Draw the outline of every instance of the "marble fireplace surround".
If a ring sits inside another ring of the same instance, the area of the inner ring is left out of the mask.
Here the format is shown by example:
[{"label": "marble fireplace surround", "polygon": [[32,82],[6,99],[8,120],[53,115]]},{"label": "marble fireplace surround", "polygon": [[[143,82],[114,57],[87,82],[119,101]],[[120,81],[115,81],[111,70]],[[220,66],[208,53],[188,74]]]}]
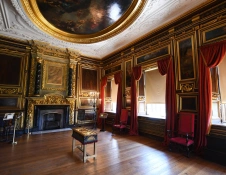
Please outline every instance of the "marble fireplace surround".
[{"label": "marble fireplace surround", "polygon": [[[35,126],[37,122],[35,121],[37,118],[37,116],[35,116],[37,112],[36,112],[35,108],[42,106],[49,106],[49,107],[53,106],[58,106],[62,108],[64,106],[68,106],[68,109],[65,110],[68,111],[68,125],[74,125],[74,118],[75,104],[76,98],[65,98],[63,95],[59,94],[47,94],[42,97],[27,97],[28,103],[27,113],[26,120],[26,129],[32,129],[37,126]],[[58,107],[54,107],[56,108]],[[65,112],[64,114],[66,114]]]}]

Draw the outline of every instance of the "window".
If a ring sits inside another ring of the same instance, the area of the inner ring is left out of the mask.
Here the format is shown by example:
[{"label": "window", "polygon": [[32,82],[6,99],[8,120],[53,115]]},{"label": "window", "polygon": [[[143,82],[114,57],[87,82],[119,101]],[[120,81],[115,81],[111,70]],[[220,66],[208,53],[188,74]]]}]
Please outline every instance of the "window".
[{"label": "window", "polygon": [[[155,68],[145,71],[144,76],[145,101],[146,106],[145,113],[146,111],[146,116],[157,118],[165,118],[166,114],[165,113],[165,89],[166,77],[161,75],[158,70],[156,66]],[[140,111],[142,111],[141,108]]]},{"label": "window", "polygon": [[105,106],[104,104],[105,108],[105,112],[116,112],[116,108],[117,98],[118,85],[115,84],[114,78],[112,78],[107,80],[107,84],[105,88]]},{"label": "window", "polygon": [[226,80],[225,82],[226,76],[225,78],[226,72],[226,59],[223,59],[222,61],[217,67],[210,69],[211,73],[212,83],[212,124],[218,124],[224,122],[226,122]]},{"label": "window", "polygon": [[226,69],[226,58],[224,58],[221,63],[220,63],[218,67],[219,71],[218,70],[219,74],[218,73],[219,77],[219,86],[220,100],[220,104],[219,102],[220,107],[220,111],[219,118],[221,118],[221,122],[226,122],[226,112],[225,114],[226,110],[226,75],[225,77]]}]

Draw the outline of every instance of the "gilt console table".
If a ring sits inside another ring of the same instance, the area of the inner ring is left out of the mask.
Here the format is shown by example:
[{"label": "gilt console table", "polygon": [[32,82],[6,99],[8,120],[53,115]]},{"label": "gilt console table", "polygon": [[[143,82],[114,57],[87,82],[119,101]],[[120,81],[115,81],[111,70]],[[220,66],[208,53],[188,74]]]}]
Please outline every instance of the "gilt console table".
[{"label": "gilt console table", "polygon": [[[94,144],[98,141],[97,137],[97,133],[89,129],[81,127],[82,128],[73,128],[72,131],[72,152],[74,152],[74,149],[77,148],[81,151],[82,151],[83,155],[83,162],[85,163],[88,158],[94,158],[94,160],[97,156],[96,149],[96,145]],[[86,145],[88,144],[93,144],[93,154],[91,155],[86,152]],[[82,144],[77,144],[76,146],[76,140],[80,142]]]}]

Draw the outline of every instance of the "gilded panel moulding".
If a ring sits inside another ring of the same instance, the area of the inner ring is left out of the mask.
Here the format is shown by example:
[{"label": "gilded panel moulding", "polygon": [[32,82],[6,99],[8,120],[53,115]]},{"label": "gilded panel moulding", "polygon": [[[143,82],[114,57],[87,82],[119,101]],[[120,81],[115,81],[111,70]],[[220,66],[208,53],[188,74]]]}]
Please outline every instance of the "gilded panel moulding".
[{"label": "gilded panel moulding", "polygon": [[194,91],[194,83],[187,83],[185,84],[181,84],[180,87],[181,92],[190,92]]},{"label": "gilded panel moulding", "polygon": [[47,43],[38,41],[32,41],[32,48],[33,52],[40,53],[44,55],[52,56],[62,58],[67,59],[71,56],[76,58],[80,55],[78,51],[74,50],[61,48],[54,46],[51,45]]},{"label": "gilded panel moulding", "polygon": [[19,92],[18,93],[18,88],[0,88],[0,94],[18,94]]},{"label": "gilded panel moulding", "polygon": [[71,64],[69,65],[72,65],[72,71],[73,69],[72,76],[72,91],[71,94],[72,92],[72,97],[75,97],[76,96],[75,91],[76,93],[76,65]]},{"label": "gilded panel moulding", "polygon": [[64,96],[59,94],[47,94],[43,96],[45,97],[30,97],[26,98],[28,99],[27,119],[28,122],[26,127],[28,128],[28,125],[31,129],[33,127],[34,111],[34,106],[37,105],[70,105],[69,123],[69,124],[73,124],[74,123],[74,119],[75,101],[77,99],[73,98],[64,98]]},{"label": "gilded panel moulding", "polygon": [[131,96],[131,89],[129,88],[130,89],[126,89],[125,92],[125,96]]},{"label": "gilded panel moulding", "polygon": [[29,92],[29,96],[33,96],[35,87],[35,74],[36,66],[37,58],[35,58],[33,57],[32,59],[30,73],[30,77]]}]

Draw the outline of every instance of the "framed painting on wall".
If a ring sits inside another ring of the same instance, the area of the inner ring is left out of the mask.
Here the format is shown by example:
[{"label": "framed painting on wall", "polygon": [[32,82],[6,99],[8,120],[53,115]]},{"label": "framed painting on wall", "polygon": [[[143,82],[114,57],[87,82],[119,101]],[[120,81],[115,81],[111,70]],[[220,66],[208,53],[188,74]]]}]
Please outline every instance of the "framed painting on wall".
[{"label": "framed painting on wall", "polygon": [[12,86],[10,85],[16,86],[14,85],[18,86],[21,84],[22,64],[22,58],[18,56],[9,55],[5,54],[0,54],[0,62],[1,60],[0,69],[0,84],[3,85],[7,85]]},{"label": "framed painting on wall", "polygon": [[8,109],[9,111],[9,109],[12,110],[17,110],[21,108],[22,97],[21,95],[17,96],[19,95],[12,95],[10,96],[4,96],[0,97],[0,109],[4,110]]},{"label": "framed painting on wall", "polygon": [[203,32],[203,43],[207,42],[221,38],[226,37],[226,26],[224,25],[216,28],[214,28],[210,29]]},{"label": "framed painting on wall", "polygon": [[114,73],[115,72],[122,70],[121,69],[121,64],[116,66],[115,66],[111,68],[105,70],[105,75]]},{"label": "framed painting on wall", "polygon": [[44,60],[43,71],[43,78],[42,89],[51,90],[57,90],[62,91],[66,90],[67,80],[67,64],[62,63],[58,63],[50,61]]},{"label": "framed painting on wall", "polygon": [[194,37],[191,37],[177,41],[177,54],[178,58],[179,76],[179,80],[188,80],[195,79],[195,72],[194,55],[193,38]]},{"label": "framed painting on wall", "polygon": [[83,97],[85,98],[81,97],[79,98],[80,102],[80,106],[81,108],[85,108],[90,107],[88,108],[93,107],[93,99],[89,98],[87,98]]},{"label": "framed painting on wall", "polygon": [[164,56],[169,54],[169,46],[164,46],[166,47],[163,47],[159,49],[153,51],[145,55],[141,56],[136,59],[137,63],[138,64],[148,61],[149,61],[156,58]]},{"label": "framed painting on wall", "polygon": [[197,96],[180,96],[179,102],[180,104],[180,111],[188,111],[197,112]]},{"label": "framed painting on wall", "polygon": [[81,89],[87,91],[97,91],[97,70],[92,69],[82,68],[81,71],[82,76]]},{"label": "framed painting on wall", "polygon": [[131,60],[126,62],[125,63],[125,71],[126,69],[125,74],[125,78],[126,82],[125,80],[125,86],[126,88],[131,87],[131,79],[132,67]]}]

